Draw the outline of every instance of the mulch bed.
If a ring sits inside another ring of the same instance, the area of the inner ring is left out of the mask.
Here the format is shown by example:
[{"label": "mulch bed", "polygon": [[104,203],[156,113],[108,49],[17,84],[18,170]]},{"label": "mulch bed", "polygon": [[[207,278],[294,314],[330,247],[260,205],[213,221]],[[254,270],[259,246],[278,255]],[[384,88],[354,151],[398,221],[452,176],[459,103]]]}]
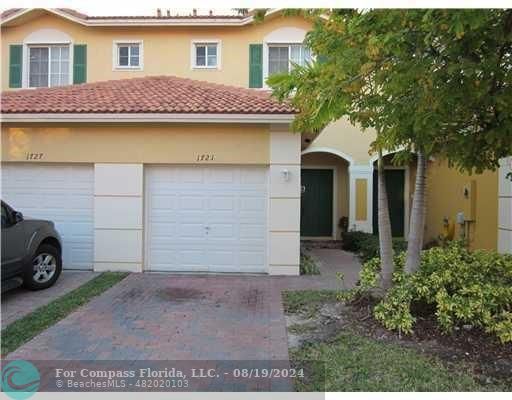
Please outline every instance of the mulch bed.
[{"label": "mulch bed", "polygon": [[301,241],[301,245],[305,250],[312,249],[342,249],[342,241],[340,240],[303,240]]},{"label": "mulch bed", "polygon": [[512,389],[512,343],[501,344],[498,339],[475,327],[465,325],[457,328],[454,332],[447,334],[443,333],[438,327],[433,310],[428,307],[416,305],[413,311],[417,319],[411,335],[399,335],[395,332],[388,331],[377,321],[373,317],[372,310],[377,301],[371,299],[359,299],[345,308],[343,319],[348,326],[362,335],[400,345],[414,348],[423,353],[435,355],[449,366],[456,368],[462,363],[471,367],[475,376],[483,383],[503,383]]}]

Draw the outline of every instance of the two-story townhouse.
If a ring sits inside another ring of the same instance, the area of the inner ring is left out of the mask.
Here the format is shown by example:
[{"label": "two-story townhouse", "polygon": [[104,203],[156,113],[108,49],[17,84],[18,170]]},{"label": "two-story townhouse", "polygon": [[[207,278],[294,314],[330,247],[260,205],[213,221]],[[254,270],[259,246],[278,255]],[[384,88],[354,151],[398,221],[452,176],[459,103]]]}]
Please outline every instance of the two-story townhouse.
[{"label": "two-story townhouse", "polygon": [[[189,16],[92,17],[67,9],[15,9],[2,13],[2,163],[3,199],[29,215],[53,219],[63,236],[64,268],[93,268],[97,270],[235,272],[298,274],[300,238],[338,238],[346,220],[347,228],[375,231],[375,156],[367,151],[374,136],[342,120],[328,126],[318,137],[288,131],[295,110],[270,98],[264,81],[271,73],[289,70],[293,63],[304,63],[315,57],[302,45],[311,23],[299,17],[283,16],[279,10],[271,11],[263,23],[255,23],[252,16],[193,15]],[[433,238],[442,232],[444,216],[455,220],[456,213],[466,210],[463,226],[469,226],[473,247],[496,248],[498,239],[497,172],[469,178],[452,171],[442,162],[431,160],[427,238]],[[414,181],[414,164],[396,168],[389,163],[388,182],[394,235],[406,235]],[[512,204],[507,182],[504,178],[501,246],[505,250],[512,246],[512,231],[506,211]]]}]

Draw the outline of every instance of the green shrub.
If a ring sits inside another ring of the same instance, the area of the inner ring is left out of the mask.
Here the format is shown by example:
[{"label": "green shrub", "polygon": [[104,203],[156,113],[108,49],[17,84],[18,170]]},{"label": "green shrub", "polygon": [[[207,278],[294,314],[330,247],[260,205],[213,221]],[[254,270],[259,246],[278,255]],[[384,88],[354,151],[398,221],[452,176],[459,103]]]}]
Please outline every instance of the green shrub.
[{"label": "green shrub", "polygon": [[360,231],[347,231],[341,233],[342,239],[342,248],[347,251],[358,252],[360,249],[360,243],[365,240],[369,236],[374,236],[368,233]]},{"label": "green shrub", "polygon": [[[427,304],[434,307],[437,320],[442,331],[451,332],[455,326],[466,324],[482,328],[485,332],[496,335],[502,342],[512,342],[512,256],[484,250],[470,252],[459,243],[455,242],[443,248],[437,247],[423,251],[419,270],[411,275],[404,275],[405,253],[400,254],[395,257],[394,285],[388,292],[385,297],[374,309],[374,315],[386,328],[406,333],[412,332],[415,319],[410,306],[415,303]],[[352,293],[360,293],[378,285],[379,263],[378,258],[363,264],[360,286]]]},{"label": "green shrub", "polygon": [[316,264],[311,256],[307,255],[308,254],[301,253],[300,258],[300,275],[319,275],[320,271]]},{"label": "green shrub", "polygon": [[[345,250],[357,253],[363,262],[365,262],[379,256],[379,239],[377,235],[359,231],[351,231],[342,233],[342,248]],[[393,246],[395,253],[398,253],[406,250],[407,246],[407,242],[402,238],[393,238]]]}]

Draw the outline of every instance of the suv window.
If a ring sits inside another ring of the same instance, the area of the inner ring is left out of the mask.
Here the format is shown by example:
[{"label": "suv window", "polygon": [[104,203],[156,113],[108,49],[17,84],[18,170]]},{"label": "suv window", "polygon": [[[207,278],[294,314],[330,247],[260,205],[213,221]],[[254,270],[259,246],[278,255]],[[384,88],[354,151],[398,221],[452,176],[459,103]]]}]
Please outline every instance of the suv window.
[{"label": "suv window", "polygon": [[10,214],[6,206],[2,203],[1,206],[1,228],[5,228],[10,226]]}]

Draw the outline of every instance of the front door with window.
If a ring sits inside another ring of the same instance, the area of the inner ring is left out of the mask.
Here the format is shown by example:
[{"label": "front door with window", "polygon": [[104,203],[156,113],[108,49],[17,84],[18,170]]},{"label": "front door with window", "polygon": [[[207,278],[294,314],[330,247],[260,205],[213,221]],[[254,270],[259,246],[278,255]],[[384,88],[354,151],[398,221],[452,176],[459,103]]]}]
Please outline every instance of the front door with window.
[{"label": "front door with window", "polygon": [[329,169],[302,169],[301,174],[302,190],[301,213],[301,236],[306,237],[331,237],[333,233],[333,170]]},{"label": "front door with window", "polygon": [[[392,233],[392,237],[404,237],[404,219],[405,204],[404,200],[405,180],[405,171],[402,169],[387,169],[385,171],[386,189],[388,198],[389,210]],[[374,171],[373,180],[373,233],[378,235],[378,178],[377,171]]]}]

